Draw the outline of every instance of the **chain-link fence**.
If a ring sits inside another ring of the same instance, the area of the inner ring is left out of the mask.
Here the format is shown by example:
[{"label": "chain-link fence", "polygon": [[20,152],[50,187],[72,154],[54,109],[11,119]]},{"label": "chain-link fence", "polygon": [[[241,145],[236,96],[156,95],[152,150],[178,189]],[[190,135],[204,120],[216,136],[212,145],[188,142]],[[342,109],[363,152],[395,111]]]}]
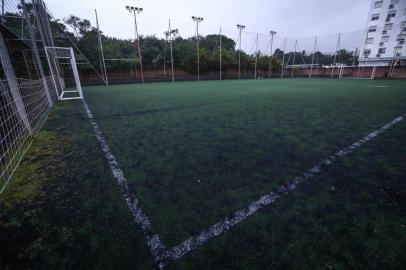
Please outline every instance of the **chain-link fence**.
[{"label": "chain-link fence", "polygon": [[[390,31],[400,35],[399,43],[404,42],[404,37],[397,29],[403,29],[394,24],[389,31],[387,25],[373,29],[362,29],[347,33],[324,35],[298,39],[286,37],[279,33],[257,33],[251,25],[246,26],[240,34],[236,26],[213,25],[208,17],[198,23],[186,14],[182,14],[185,19],[170,20],[154,16],[154,10],[146,10],[136,14],[138,27],[136,33],[134,15],[122,5],[113,5],[107,10],[101,7],[96,10],[82,7],[69,7],[69,4],[55,4],[48,7],[54,19],[63,23],[90,62],[100,74],[105,82],[116,83],[142,82],[142,76],[148,82],[180,80],[236,79],[241,78],[247,79],[291,77],[362,78],[370,78],[374,76],[378,78],[406,78],[406,57],[399,58],[384,40],[387,53],[370,52],[367,64],[365,58],[369,51],[369,38],[375,33],[384,33]],[[79,67],[84,84],[104,83],[99,76],[84,62]],[[371,58],[377,58],[372,63]],[[140,46],[138,51],[138,38]]]},{"label": "chain-link fence", "polygon": [[47,24],[44,5],[40,0],[25,1],[13,0],[5,0],[1,2],[0,41],[0,140],[0,193],[4,190],[13,173],[31,144],[34,137],[46,119],[56,98],[54,85],[49,75],[49,71],[43,49],[47,44],[51,44],[51,36]]}]

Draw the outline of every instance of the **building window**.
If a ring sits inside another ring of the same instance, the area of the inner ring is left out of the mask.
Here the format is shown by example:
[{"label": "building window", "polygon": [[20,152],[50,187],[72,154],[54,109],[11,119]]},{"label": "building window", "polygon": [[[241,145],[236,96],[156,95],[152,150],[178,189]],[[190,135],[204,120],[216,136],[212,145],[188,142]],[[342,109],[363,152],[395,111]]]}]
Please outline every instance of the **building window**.
[{"label": "building window", "polygon": [[370,55],[371,51],[370,49],[365,49],[364,52],[364,56],[367,57]]},{"label": "building window", "polygon": [[403,47],[401,46],[398,46],[394,47],[394,54],[398,56],[400,56],[401,52]]},{"label": "building window", "polygon": [[372,44],[374,39],[375,38],[367,38],[366,43],[368,44]]},{"label": "building window", "polygon": [[398,43],[398,45],[402,45],[405,44],[406,34],[400,34],[397,36],[397,40],[396,40]]},{"label": "building window", "polygon": [[397,16],[396,15],[396,11],[391,11],[389,12],[387,17],[390,18]]},{"label": "building window", "polygon": [[394,23],[389,23],[391,24],[385,24],[384,29],[384,31],[392,30],[393,24]]},{"label": "building window", "polygon": [[374,8],[376,9],[381,8],[383,4],[383,1],[377,1],[376,3],[375,1]]},{"label": "building window", "polygon": [[406,32],[406,21],[402,21],[401,24],[401,32]]},{"label": "building window", "polygon": [[371,21],[379,20],[379,14],[373,14],[371,18]]},{"label": "building window", "polygon": [[388,42],[389,40],[389,36],[382,36],[381,42]]},{"label": "building window", "polygon": [[379,54],[384,54],[386,52],[386,48],[379,48],[378,53]]},{"label": "building window", "polygon": [[399,2],[399,0],[391,0],[391,4],[398,4]]},{"label": "building window", "polygon": [[370,26],[368,30],[368,32],[376,32],[377,28],[377,26]]}]

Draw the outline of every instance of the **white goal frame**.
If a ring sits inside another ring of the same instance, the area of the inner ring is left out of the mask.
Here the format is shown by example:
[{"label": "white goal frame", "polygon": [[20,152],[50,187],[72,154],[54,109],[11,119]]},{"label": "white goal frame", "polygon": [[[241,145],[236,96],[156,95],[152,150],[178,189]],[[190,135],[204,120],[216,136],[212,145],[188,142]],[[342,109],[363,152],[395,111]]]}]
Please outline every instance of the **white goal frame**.
[{"label": "white goal frame", "polygon": [[[79,76],[76,63],[74,52],[71,47],[51,47],[45,46],[46,55],[50,69],[51,76],[54,84],[57,98],[59,101],[66,100],[83,99],[83,95]],[[61,75],[61,71],[60,66],[58,59],[69,59],[75,82],[75,90],[66,90],[66,86],[64,80]],[[64,97],[68,93],[76,93],[75,96]]]},{"label": "white goal frame", "polygon": [[[339,72],[339,79],[355,79],[374,80],[377,67],[377,66],[341,66]],[[351,69],[352,71],[352,73],[355,69],[356,71],[357,76],[345,76],[344,73],[344,69]],[[366,68],[372,68],[372,70],[370,76],[364,76],[364,69]]]}]

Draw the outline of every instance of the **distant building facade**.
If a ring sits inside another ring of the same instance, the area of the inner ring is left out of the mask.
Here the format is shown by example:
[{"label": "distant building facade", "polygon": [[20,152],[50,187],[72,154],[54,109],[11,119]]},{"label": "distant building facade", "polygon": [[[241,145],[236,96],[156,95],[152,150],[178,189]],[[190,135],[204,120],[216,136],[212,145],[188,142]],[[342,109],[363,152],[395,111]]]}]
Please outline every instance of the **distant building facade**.
[{"label": "distant building facade", "polygon": [[391,65],[395,59],[395,61],[406,61],[406,46],[405,42],[406,34],[406,0],[372,0],[371,6],[369,12],[367,26],[367,32],[363,41],[359,57],[360,65],[373,66],[382,66]]}]

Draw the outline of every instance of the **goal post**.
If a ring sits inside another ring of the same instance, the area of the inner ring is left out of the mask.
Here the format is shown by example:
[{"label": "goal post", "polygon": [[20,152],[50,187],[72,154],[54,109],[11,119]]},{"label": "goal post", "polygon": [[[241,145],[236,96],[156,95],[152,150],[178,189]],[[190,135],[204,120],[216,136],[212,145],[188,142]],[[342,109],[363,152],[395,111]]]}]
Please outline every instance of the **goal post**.
[{"label": "goal post", "polygon": [[46,46],[45,49],[47,59],[53,83],[54,83],[56,95],[58,100],[64,100],[83,99],[83,95],[74,53],[72,47],[50,47]]},{"label": "goal post", "polygon": [[339,72],[339,79],[374,79],[377,67],[375,66],[341,66]]}]

